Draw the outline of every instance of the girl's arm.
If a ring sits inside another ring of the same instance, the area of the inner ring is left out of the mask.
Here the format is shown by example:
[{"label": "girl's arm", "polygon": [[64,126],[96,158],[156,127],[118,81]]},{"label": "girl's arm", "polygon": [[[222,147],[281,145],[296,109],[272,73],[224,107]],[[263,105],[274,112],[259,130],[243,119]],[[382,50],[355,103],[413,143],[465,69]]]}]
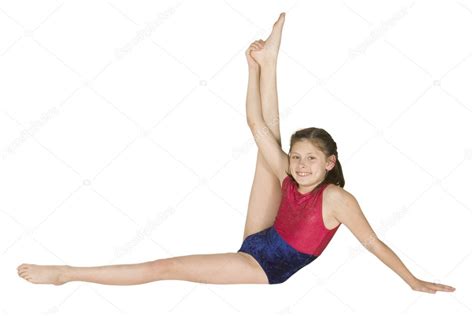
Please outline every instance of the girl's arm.
[{"label": "girl's arm", "polygon": [[266,123],[277,141],[281,145],[281,139],[279,121],[279,117],[278,102],[276,76],[277,72],[276,67],[276,61],[263,64],[262,63],[261,70],[260,86],[261,92],[261,97],[263,116]]},{"label": "girl's arm", "polygon": [[339,187],[327,191],[326,195],[330,203],[332,209],[337,220],[349,228],[349,229],[360,242],[367,249],[402,278],[413,290],[434,293],[437,291],[447,291],[451,292],[456,289],[446,285],[428,282],[418,279],[410,272],[397,255],[384,243],[378,238],[365,217],[357,201],[353,195]]},{"label": "girl's arm", "polygon": [[260,77],[260,68],[249,67],[248,74],[248,81],[246,103],[246,111],[247,121],[248,125],[261,122],[265,123],[264,121],[261,104],[260,89],[260,83],[259,85]]}]

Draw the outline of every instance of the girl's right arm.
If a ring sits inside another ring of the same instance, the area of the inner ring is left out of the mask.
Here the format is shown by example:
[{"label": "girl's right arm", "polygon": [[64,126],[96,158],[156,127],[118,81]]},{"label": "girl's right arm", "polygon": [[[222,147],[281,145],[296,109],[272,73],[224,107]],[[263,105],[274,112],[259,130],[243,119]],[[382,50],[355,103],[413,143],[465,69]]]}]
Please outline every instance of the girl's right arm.
[{"label": "girl's right arm", "polygon": [[431,293],[436,293],[436,291],[446,291],[450,292],[455,291],[455,288],[442,284],[429,282],[418,279],[410,272],[401,260],[390,247],[380,240],[368,222],[360,207],[359,203],[355,197],[344,189],[336,186],[329,190],[325,191],[325,195],[334,212],[336,219],[347,227],[366,249],[368,250],[387,266],[400,276],[413,290]]},{"label": "girl's right arm", "polygon": [[261,97],[263,116],[266,123],[270,129],[275,138],[281,147],[281,138],[280,131],[278,102],[276,77],[277,73],[276,62],[272,62],[266,63],[261,66],[261,76],[260,81]]}]

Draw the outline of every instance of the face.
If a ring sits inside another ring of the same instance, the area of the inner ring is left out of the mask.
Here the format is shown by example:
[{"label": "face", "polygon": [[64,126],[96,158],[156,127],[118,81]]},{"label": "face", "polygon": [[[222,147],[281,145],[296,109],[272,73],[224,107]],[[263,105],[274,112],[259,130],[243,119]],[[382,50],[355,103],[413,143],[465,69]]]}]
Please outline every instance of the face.
[{"label": "face", "polygon": [[289,154],[289,170],[294,179],[298,182],[298,184],[309,191],[324,180],[326,173],[326,169],[328,172],[335,166],[335,156],[331,155],[329,158],[325,158],[325,154],[316,147],[308,140],[301,140],[294,144]]}]

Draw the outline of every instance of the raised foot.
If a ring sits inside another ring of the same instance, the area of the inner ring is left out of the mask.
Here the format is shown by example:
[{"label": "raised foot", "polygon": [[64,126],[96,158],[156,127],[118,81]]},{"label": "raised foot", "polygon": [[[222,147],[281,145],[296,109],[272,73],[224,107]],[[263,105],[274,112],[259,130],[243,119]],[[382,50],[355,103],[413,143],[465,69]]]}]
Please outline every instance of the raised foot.
[{"label": "raised foot", "polygon": [[37,284],[46,284],[61,285],[67,282],[66,279],[66,273],[68,269],[68,266],[62,265],[45,265],[25,264],[21,264],[17,269],[19,276],[32,283]]},{"label": "raised foot", "polygon": [[282,33],[283,28],[285,20],[285,14],[283,11],[279,16],[276,22],[274,23],[273,28],[271,33],[265,41],[261,40],[254,42],[256,49],[252,50],[251,55],[257,62],[261,66],[270,63],[275,63],[277,59],[281,41]]}]

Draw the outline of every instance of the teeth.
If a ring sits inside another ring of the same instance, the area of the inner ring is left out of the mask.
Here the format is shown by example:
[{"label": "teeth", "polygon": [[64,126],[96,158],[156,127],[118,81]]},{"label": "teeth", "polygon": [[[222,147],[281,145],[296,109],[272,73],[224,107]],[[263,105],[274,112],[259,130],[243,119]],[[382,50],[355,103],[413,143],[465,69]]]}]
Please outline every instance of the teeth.
[{"label": "teeth", "polygon": [[308,173],[299,173],[297,172],[298,175],[305,176],[310,174]]}]

